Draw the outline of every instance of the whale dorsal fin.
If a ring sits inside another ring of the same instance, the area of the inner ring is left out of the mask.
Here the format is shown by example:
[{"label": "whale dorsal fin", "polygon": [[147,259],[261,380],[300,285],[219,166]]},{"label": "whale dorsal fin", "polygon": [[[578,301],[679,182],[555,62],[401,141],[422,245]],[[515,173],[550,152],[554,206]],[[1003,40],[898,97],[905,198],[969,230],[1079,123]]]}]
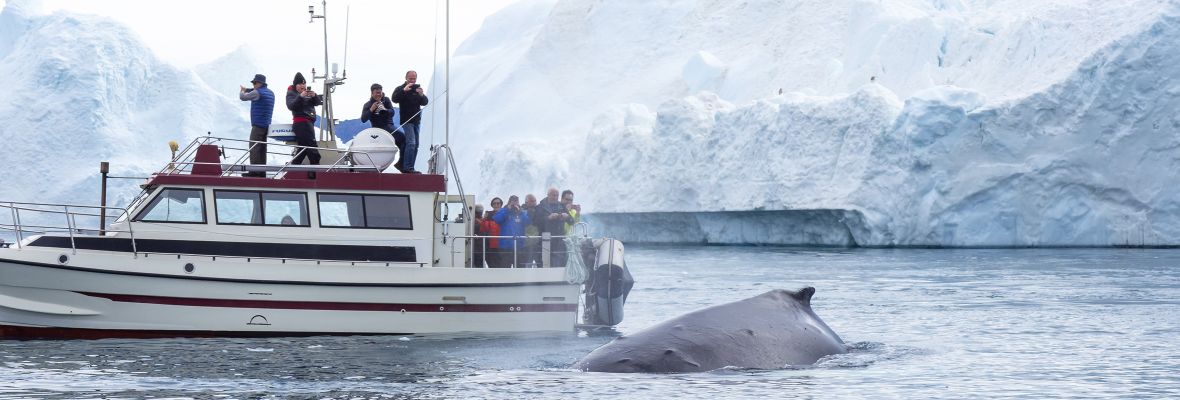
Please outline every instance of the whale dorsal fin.
[{"label": "whale dorsal fin", "polygon": [[792,296],[796,299],[796,300],[805,306],[810,307],[810,301],[816,290],[812,287],[805,287],[795,292]]}]

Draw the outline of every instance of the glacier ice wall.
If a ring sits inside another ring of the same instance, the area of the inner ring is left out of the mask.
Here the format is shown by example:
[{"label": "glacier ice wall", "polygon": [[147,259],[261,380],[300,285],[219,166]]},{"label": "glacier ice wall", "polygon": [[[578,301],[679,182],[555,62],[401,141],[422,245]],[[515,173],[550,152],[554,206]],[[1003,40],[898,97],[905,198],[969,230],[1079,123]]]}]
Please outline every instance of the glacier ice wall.
[{"label": "glacier ice wall", "polygon": [[844,210],[780,210],[776,211],[672,212],[652,212],[600,213],[588,214],[583,220],[588,223],[590,235],[610,237],[628,243],[680,244],[684,243],[707,244],[751,244],[849,247],[861,245],[856,242],[857,237],[867,237],[863,216],[856,212]]},{"label": "glacier ice wall", "polygon": [[[0,12],[0,76],[4,77],[5,95],[0,97],[0,140],[7,146],[0,174],[0,200],[98,204],[98,162],[111,161],[113,175],[144,176],[162,167],[169,160],[168,140],[184,143],[207,132],[245,135],[249,128],[235,99],[212,92],[196,73],[172,67],[158,59],[131,30],[109,19],[61,12],[45,15],[38,13],[36,2],[9,1]],[[112,180],[111,203],[122,204],[137,192],[136,181]]]},{"label": "glacier ice wall", "polygon": [[[483,136],[479,197],[537,192],[550,185],[574,188],[589,212],[609,213],[622,226],[620,215],[665,212],[698,213],[824,209],[862,214],[865,229],[854,232],[855,243],[873,246],[1057,246],[1180,245],[1180,193],[1169,183],[1177,178],[1180,117],[1174,116],[1180,90],[1179,7],[1173,1],[1139,1],[1134,3],[975,1],[942,2],[892,1],[800,2],[789,6],[774,2],[679,2],[656,16],[651,4],[562,1],[532,21],[532,38],[518,59],[490,63],[499,71],[527,63],[530,75],[509,81],[487,80],[464,104],[500,100],[495,120],[476,116],[492,109],[460,107],[454,118]],[[545,86],[537,102],[516,108],[497,95],[496,85]],[[498,123],[516,112],[539,114],[543,111],[570,116],[561,124],[522,115],[510,123]],[[514,131],[543,131],[554,139],[544,143],[512,140]],[[717,89],[705,92],[688,92],[703,81]],[[737,32],[735,26],[759,26],[758,32]],[[642,44],[626,44],[629,35],[643,35]]]}]

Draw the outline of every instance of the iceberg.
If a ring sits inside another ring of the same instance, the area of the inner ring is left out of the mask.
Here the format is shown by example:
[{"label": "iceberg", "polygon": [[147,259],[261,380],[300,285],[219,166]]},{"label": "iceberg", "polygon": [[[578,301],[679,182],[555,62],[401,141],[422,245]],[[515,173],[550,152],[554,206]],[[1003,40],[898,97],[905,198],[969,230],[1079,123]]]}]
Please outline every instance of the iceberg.
[{"label": "iceberg", "polygon": [[[0,170],[0,198],[13,201],[95,204],[99,201],[99,162],[110,161],[112,175],[145,176],[159,169],[170,156],[167,141],[185,143],[210,131],[232,137],[237,131],[245,139],[249,124],[237,99],[213,91],[196,72],[173,67],[157,58],[135,34],[119,23],[105,18],[61,12],[43,15],[35,1],[8,1],[0,12],[0,76],[5,76],[5,96],[0,96],[0,139],[6,146],[4,165]],[[111,180],[109,204],[126,204],[139,190],[137,180]]]},{"label": "iceberg", "polygon": [[[1175,1],[1088,2],[1064,1],[865,1],[614,3],[572,1],[523,3],[493,18],[458,51],[452,65],[458,107],[452,106],[452,121],[461,121],[469,151],[483,151],[482,159],[459,170],[480,170],[479,198],[541,192],[547,185],[574,189],[590,218],[609,223],[597,228],[631,242],[652,236],[646,226],[678,227],[684,242],[810,244],[878,246],[1180,246],[1180,190],[1171,184],[1180,169],[1180,119],[1174,112],[1180,104],[1180,8]],[[762,216],[784,224],[815,224],[811,239],[753,221]],[[505,35],[497,24],[516,25],[516,35]],[[476,86],[467,83],[477,71],[488,71]],[[851,218],[814,218],[815,210]],[[849,239],[832,236],[844,224]],[[678,241],[666,235],[655,241]]]}]

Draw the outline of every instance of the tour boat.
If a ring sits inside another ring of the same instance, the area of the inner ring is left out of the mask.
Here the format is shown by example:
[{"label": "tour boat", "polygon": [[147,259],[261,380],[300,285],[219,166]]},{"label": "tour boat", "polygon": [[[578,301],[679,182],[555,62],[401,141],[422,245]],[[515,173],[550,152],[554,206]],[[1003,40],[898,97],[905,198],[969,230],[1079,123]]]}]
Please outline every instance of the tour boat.
[{"label": "tour boat", "polygon": [[[571,332],[579,326],[609,326],[619,324],[632,279],[623,259],[623,245],[616,240],[587,238],[585,226],[576,226],[572,235],[539,238],[544,268],[489,268],[478,260],[477,246],[496,237],[473,236],[473,196],[463,194],[449,145],[432,146],[429,172],[422,174],[384,173],[398,154],[390,133],[373,127],[358,134],[346,150],[336,149],[331,93],[348,76],[327,75],[327,28],[325,23],[325,74],[311,78],[324,81],[320,150],[325,154],[321,165],[248,165],[248,152],[263,143],[208,136],[196,139],[181,151],[173,142],[171,161],[142,184],[143,191],[125,208],[105,207],[105,168],[102,206],[0,202],[0,233],[11,232],[17,241],[0,243],[0,338],[62,338],[321,335],[328,334],[423,334],[461,332]],[[549,244],[561,239],[569,250],[566,265],[550,265]],[[285,157],[307,148],[271,142],[269,154]],[[448,180],[452,179],[458,193],[450,193]],[[312,20],[324,17],[309,9]]]},{"label": "tour boat", "polygon": [[[125,208],[0,202],[0,215],[9,213],[12,222],[0,226],[18,234],[18,241],[0,246],[0,337],[18,338],[174,337],[179,336],[277,336],[339,334],[417,334],[459,332],[573,331],[577,325],[615,325],[622,319],[622,303],[631,284],[619,241],[570,236],[572,262],[553,268],[491,268],[473,263],[472,248],[486,238],[473,236],[473,219],[447,215],[456,210],[469,217],[474,197],[447,194],[445,175],[384,173],[377,167],[347,160],[373,157],[353,147],[334,165],[247,165],[225,162],[222,155],[240,147],[231,139],[208,137],[197,139],[164,168],[147,179],[141,194]],[[108,209],[118,220],[103,227],[83,227],[77,221]],[[446,146],[435,148],[435,159],[446,159]],[[266,172],[266,177],[242,177],[241,172]]]}]

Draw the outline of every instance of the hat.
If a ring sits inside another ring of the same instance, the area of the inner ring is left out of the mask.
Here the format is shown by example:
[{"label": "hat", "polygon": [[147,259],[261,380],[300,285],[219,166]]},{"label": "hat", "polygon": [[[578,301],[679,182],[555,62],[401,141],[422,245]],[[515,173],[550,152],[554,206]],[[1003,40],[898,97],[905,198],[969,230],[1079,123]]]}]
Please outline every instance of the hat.
[{"label": "hat", "polygon": [[293,81],[293,85],[304,84],[306,83],[306,81],[302,74],[298,71],[295,76]]},{"label": "hat", "polygon": [[260,74],[256,74],[253,79],[249,82],[254,83],[260,83],[265,85],[266,83],[266,78],[264,75]]}]

